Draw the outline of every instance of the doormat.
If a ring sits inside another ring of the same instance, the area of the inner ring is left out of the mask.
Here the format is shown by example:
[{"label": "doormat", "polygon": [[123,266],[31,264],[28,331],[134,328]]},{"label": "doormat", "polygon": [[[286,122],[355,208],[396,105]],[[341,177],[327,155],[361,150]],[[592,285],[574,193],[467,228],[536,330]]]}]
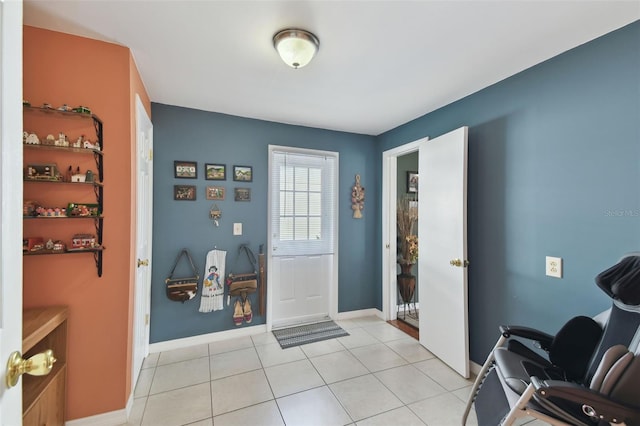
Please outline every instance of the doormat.
[{"label": "doormat", "polygon": [[317,323],[303,325],[272,331],[282,349],[330,339],[350,335],[333,321],[330,320]]}]

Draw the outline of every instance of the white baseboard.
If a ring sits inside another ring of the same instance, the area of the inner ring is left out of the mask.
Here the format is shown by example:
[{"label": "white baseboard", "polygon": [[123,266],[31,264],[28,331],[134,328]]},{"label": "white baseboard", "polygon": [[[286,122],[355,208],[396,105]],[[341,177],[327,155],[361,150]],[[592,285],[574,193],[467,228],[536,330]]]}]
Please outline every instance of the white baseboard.
[{"label": "white baseboard", "polygon": [[477,376],[480,372],[482,368],[482,365],[480,365],[472,361],[471,360],[469,364],[471,373],[475,376]]},{"label": "white baseboard", "polygon": [[337,315],[337,320],[345,320],[363,317],[368,316],[376,316],[380,318],[380,319],[384,319],[383,313],[376,308],[370,308],[368,309],[358,310],[354,311],[340,312]]},{"label": "white baseboard", "polygon": [[267,331],[266,325],[265,324],[217,332],[184,338],[177,339],[154,343],[149,345],[149,353],[155,353],[177,349],[224,340],[254,335],[264,333]]}]

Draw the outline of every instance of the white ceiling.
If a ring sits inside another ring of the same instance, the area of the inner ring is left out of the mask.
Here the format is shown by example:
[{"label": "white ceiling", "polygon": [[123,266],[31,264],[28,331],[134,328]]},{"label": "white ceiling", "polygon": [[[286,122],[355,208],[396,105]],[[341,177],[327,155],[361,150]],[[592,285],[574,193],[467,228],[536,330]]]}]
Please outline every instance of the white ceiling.
[{"label": "white ceiling", "polygon": [[[535,1],[506,0],[500,1],[330,1],[82,0],[24,0],[24,24],[121,44],[131,49],[151,100],[155,102],[278,122],[373,135],[377,135],[461,98],[565,51],[640,19],[640,1],[605,0]],[[320,38],[320,52],[307,67],[295,70],[286,66],[279,58],[271,43],[273,34],[287,26],[310,30]]]}]

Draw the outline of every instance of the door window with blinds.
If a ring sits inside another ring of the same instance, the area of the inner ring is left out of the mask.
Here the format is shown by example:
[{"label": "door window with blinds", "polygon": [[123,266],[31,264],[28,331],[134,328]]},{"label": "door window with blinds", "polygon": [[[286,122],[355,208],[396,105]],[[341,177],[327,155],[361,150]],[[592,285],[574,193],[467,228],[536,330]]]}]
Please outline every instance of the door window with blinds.
[{"label": "door window with blinds", "polygon": [[271,227],[273,255],[278,256],[321,254],[330,254],[334,252],[334,243],[336,239],[337,185],[337,167],[338,153],[308,150],[300,151],[292,151],[272,149],[271,154]]}]

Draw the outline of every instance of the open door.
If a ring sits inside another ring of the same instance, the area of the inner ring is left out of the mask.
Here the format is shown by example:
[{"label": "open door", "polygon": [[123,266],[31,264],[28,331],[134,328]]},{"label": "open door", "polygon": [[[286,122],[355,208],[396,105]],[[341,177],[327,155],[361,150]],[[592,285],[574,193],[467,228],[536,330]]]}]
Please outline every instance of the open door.
[{"label": "open door", "polygon": [[21,250],[22,232],[22,216],[21,205],[23,201],[22,190],[22,129],[22,0],[16,1],[0,1],[0,170],[0,269],[0,425],[22,425],[22,379],[18,380],[16,387],[8,388],[5,380],[7,372],[7,362],[11,353],[15,351],[22,352],[22,254]]},{"label": "open door", "polygon": [[463,127],[422,144],[419,149],[419,186],[418,190],[419,212],[419,292],[422,296],[420,300],[420,343],[465,378],[469,378],[468,310],[466,217],[467,167],[467,143],[468,127]]},{"label": "open door", "polygon": [[148,355],[150,328],[149,320],[150,306],[151,268],[152,227],[153,163],[153,126],[138,95],[136,95],[136,144],[137,178],[136,197],[137,201],[136,218],[136,272],[134,298],[132,386],[130,391],[133,393],[144,359]]}]

